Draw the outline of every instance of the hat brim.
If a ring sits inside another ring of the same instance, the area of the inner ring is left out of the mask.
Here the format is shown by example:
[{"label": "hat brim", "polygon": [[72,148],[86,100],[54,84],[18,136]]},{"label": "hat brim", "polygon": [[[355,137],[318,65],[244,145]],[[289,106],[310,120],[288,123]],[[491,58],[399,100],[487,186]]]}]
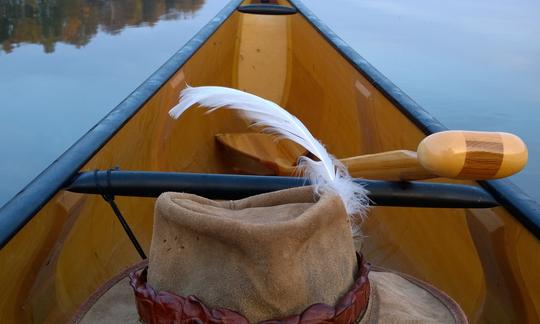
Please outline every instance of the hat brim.
[{"label": "hat brim", "polygon": [[135,271],[140,271],[148,266],[148,260],[144,260],[126,269],[112,278],[99,288],[84,302],[68,323],[82,323],[86,324],[97,323],[109,324],[118,323],[123,323],[128,324],[135,323],[140,324],[139,317],[136,306],[135,297],[132,288],[129,283],[129,274]]},{"label": "hat brim", "polygon": [[[467,318],[458,304],[443,292],[429,284],[410,276],[378,267],[373,267],[369,275],[371,286],[370,299],[368,308],[359,323],[389,323],[412,322],[435,323],[467,323]],[[72,319],[70,323],[140,323],[135,301],[133,290],[129,283],[129,273],[144,269],[147,265],[147,261],[142,261],[120,273],[102,286],[88,298],[86,302],[81,306]]]},{"label": "hat brim", "polygon": [[460,306],[450,297],[442,291],[425,282],[408,275],[401,273],[392,271],[381,267],[372,266],[369,276],[371,287],[370,301],[367,311],[359,323],[468,323],[467,318]]}]

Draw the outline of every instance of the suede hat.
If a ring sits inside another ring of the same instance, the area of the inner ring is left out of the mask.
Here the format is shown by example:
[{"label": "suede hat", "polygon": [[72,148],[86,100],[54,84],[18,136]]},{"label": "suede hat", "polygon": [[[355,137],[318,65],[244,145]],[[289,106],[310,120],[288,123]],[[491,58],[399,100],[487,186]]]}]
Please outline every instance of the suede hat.
[{"label": "suede hat", "polygon": [[376,268],[371,268],[355,249],[348,216],[340,197],[328,191],[317,198],[309,186],[268,193],[234,201],[216,201],[185,193],[164,193],[156,200],[153,233],[148,263],[143,262],[115,277],[91,297],[74,317],[74,322],[127,322],[139,320],[148,323],[254,323],[259,322],[282,323],[398,323],[402,322],[441,323],[465,323],[466,318],[460,308],[450,297],[433,287],[412,277]]}]

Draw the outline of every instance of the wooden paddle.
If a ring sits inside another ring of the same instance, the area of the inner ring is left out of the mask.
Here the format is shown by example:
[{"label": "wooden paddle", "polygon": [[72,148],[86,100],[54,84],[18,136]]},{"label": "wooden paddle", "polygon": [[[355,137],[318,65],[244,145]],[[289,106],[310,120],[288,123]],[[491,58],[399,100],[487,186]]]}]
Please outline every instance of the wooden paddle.
[{"label": "wooden paddle", "polygon": [[[441,177],[460,179],[473,179],[477,180],[503,178],[516,173],[523,169],[527,162],[528,155],[526,146],[520,138],[513,134],[497,132],[447,131],[429,135],[421,141],[416,152],[408,150],[398,150],[339,159],[348,169],[351,176],[369,179],[392,180],[417,180]],[[229,153],[227,158],[238,173],[290,176],[296,173],[296,162],[300,156],[310,154],[304,148],[288,140],[275,140],[271,135],[256,133],[230,133],[216,135],[216,139]]]}]

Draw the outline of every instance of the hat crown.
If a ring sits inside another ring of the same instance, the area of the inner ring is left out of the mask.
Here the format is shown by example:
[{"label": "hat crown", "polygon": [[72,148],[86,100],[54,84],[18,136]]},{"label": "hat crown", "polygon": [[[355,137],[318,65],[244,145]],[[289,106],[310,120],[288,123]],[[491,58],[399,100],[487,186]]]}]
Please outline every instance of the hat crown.
[{"label": "hat crown", "polygon": [[207,305],[214,308],[222,307],[237,311],[253,322],[271,318],[279,318],[298,313],[314,303],[333,305],[353,285],[356,268],[355,250],[346,212],[340,198],[329,192],[316,199],[311,188],[296,188],[250,197],[242,200],[217,202],[189,194],[165,193],[159,197],[156,206],[153,237],[150,251],[148,281],[156,289],[170,291],[179,295],[195,295]]}]

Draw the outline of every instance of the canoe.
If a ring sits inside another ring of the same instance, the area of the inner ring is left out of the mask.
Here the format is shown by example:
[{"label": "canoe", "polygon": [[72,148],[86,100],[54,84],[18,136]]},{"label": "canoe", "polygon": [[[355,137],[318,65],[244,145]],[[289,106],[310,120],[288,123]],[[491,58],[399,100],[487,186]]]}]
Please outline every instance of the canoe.
[{"label": "canoe", "polygon": [[[118,167],[122,170],[193,173],[194,178],[183,184],[187,191],[196,186],[200,192],[219,195],[217,186],[198,186],[210,174],[219,177],[222,190],[233,188],[236,183],[226,176],[234,171],[215,139],[215,134],[247,132],[247,124],[230,111],[219,111],[209,115],[198,109],[189,110],[180,120],[171,120],[166,112],[177,103],[179,91],[186,85],[219,85],[245,90],[276,102],[301,119],[335,156],[340,158],[400,149],[415,150],[419,142],[429,134],[447,130],[443,126],[339,38],[299,0],[273,1],[289,8],[283,11],[259,7],[238,11],[241,1],[233,0],[192,39],[132,93],[0,210],[0,284],[2,291],[0,306],[0,323],[58,323],[67,321],[92,292],[114,275],[138,261],[140,257],[109,206],[100,195],[75,193],[65,189],[83,172]],[[494,201],[498,206],[487,208],[470,208],[466,205],[416,205],[386,202],[373,207],[362,228],[366,236],[362,251],[370,262],[418,277],[445,291],[460,304],[471,322],[540,322],[540,206],[507,180],[477,181],[438,179],[433,185],[441,182],[468,186]],[[154,198],[131,197],[127,194],[114,199],[144,251],[148,251],[151,238]],[[248,185],[268,188],[277,182],[257,178]],[[140,196],[144,196],[145,188],[139,186]],[[393,184],[381,182],[382,187]]]}]

